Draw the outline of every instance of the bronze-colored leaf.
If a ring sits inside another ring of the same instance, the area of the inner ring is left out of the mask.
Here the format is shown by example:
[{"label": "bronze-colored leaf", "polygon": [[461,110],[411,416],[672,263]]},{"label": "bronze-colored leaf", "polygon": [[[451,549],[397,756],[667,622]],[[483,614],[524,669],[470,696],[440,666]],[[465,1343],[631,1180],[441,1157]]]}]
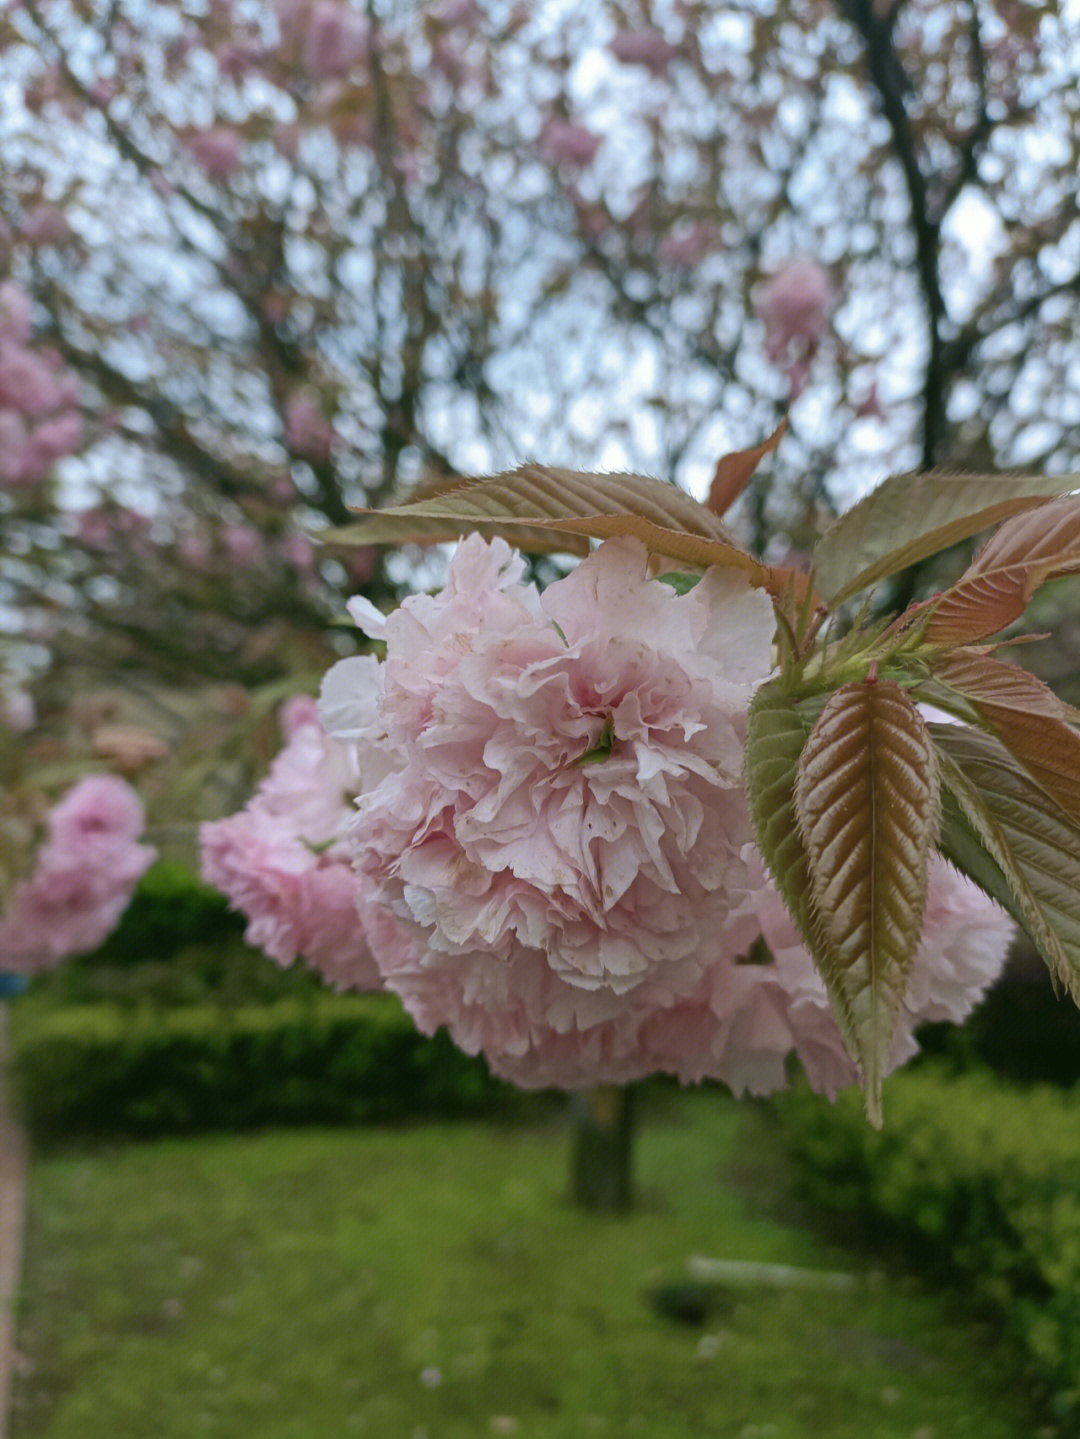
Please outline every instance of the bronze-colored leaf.
[{"label": "bronze-colored leaf", "polygon": [[[745,755],[745,774],[749,808],[758,844],[779,892],[823,975],[834,967],[817,956],[824,941],[811,912],[809,869],[805,850],[796,820],[794,792],[800,756],[811,727],[794,702],[777,684],[764,685],[757,691],[749,709]],[[854,1054],[854,1038],[843,994],[837,994],[838,1022],[846,1041]]]},{"label": "bronze-colored leaf", "polygon": [[723,456],[717,463],[707,500],[707,507],[718,516],[722,516],[742,493],[763,458],[777,447],[788,426],[785,418],[768,439],[757,447]]},{"label": "bronze-colored leaf", "polygon": [[[1014,915],[1054,974],[1080,1003],[1080,828],[1064,816],[994,737],[961,725],[930,725],[932,737],[940,753],[946,798],[941,844],[942,852]],[[975,838],[983,854],[971,846]]]},{"label": "bronze-colored leaf", "polygon": [[936,601],[923,632],[927,641],[936,643],[967,643],[999,632],[1022,615],[1037,589],[1052,578],[1080,571],[1080,497],[1071,496],[1045,503],[1006,522],[993,534],[962,577]]},{"label": "bronze-colored leaf", "polygon": [[817,586],[826,599],[834,604],[930,555],[995,524],[1079,487],[1080,476],[970,475],[931,471],[892,477],[836,520],[816,546],[814,561]]},{"label": "bronze-colored leaf", "polygon": [[[498,526],[542,527],[545,531],[566,521],[579,521],[585,517],[634,515],[659,527],[738,547],[731,533],[717,516],[676,486],[647,476],[628,474],[594,474],[526,464],[513,472],[465,480],[438,494],[378,510],[361,510],[357,522],[329,532],[328,539],[343,543],[423,543],[455,537],[473,530],[494,531]],[[558,541],[549,534],[543,540],[550,548]]]},{"label": "bronze-colored leaf", "polygon": [[960,648],[941,655],[931,661],[933,676],[974,704],[977,713],[984,703],[1017,710],[1030,715],[1040,715],[1068,722],[1080,719],[1080,713],[1057,696],[1045,683],[1029,672],[1016,665],[1002,661],[980,649]]},{"label": "bronze-colored leaf", "polygon": [[[631,536],[642,540],[651,552],[680,562],[705,568],[714,565],[736,569],[746,574],[752,586],[769,589],[776,585],[778,570],[763,563],[733,542],[662,526],[636,513],[600,513],[543,522],[544,526],[557,534],[602,539],[617,536]],[[486,532],[502,533],[501,529],[493,529]]]},{"label": "bronze-colored leaf", "polygon": [[745,760],[748,801],[758,845],[780,893],[827,988],[841,1034],[853,1058],[858,1061],[857,1043],[846,992],[833,986],[830,977],[839,968],[812,909],[809,865],[795,814],[795,788],[799,759],[812,726],[793,701],[777,684],[762,686],[756,693],[748,715]]},{"label": "bronze-colored leaf", "polygon": [[830,697],[802,750],[795,789],[796,817],[807,856],[814,913],[827,941],[834,972],[825,977],[828,985],[842,994],[864,1078],[868,1117],[880,1124],[883,1069],[918,944],[926,895],[928,858],[939,820],[939,780],[936,756],[925,723],[901,686],[889,680],[847,683]]},{"label": "bronze-colored leaf", "polygon": [[645,476],[588,474],[528,465],[507,474],[467,481],[436,495],[385,509],[361,511],[358,522],[318,534],[323,542],[340,545],[434,543],[454,539],[473,531],[503,538],[529,552],[566,552],[582,555],[588,552],[588,540],[625,535],[640,538],[652,553],[703,569],[715,565],[741,570],[752,584],[776,594],[790,585],[799,597],[808,590],[808,577],[785,568],[765,565],[740,546],[717,516],[677,487]]},{"label": "bronze-colored leaf", "polygon": [[1027,713],[1003,704],[984,702],[978,706],[980,714],[992,727],[1005,746],[1027,771],[1046,795],[1056,803],[1071,820],[1080,824],[1080,735],[1065,721],[1040,713]]},{"label": "bronze-colored leaf", "polygon": [[[990,728],[1040,788],[1072,821],[1080,823],[1080,734],[1073,726],[1077,713],[1034,676],[978,650],[962,649],[932,660],[934,680],[970,703],[977,721]],[[928,688],[926,698],[935,698]]]}]

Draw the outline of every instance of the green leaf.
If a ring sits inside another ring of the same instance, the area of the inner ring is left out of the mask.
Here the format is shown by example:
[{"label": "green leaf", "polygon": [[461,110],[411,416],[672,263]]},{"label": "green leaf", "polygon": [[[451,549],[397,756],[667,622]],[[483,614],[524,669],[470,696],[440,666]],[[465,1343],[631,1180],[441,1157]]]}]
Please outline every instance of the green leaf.
[{"label": "green leaf", "polygon": [[782,896],[805,939],[809,937],[809,873],[805,852],[795,821],[794,789],[799,759],[809,731],[793,700],[776,684],[767,684],[758,689],[749,709],[745,755],[745,775],[750,813],[760,850]]},{"label": "green leaf", "polygon": [[[1066,818],[994,737],[961,725],[931,725],[931,733],[941,757],[946,809],[940,844],[942,852],[1012,914],[1030,938],[1051,971],[1080,1003],[1080,827]],[[985,854],[982,860],[972,845],[973,837]]]},{"label": "green leaf", "polygon": [[999,632],[1022,615],[1036,590],[1051,578],[1080,571],[1080,497],[1067,497],[1040,505],[1002,525],[982,549],[963,576],[937,600],[924,629],[924,640],[933,643],[967,643]]},{"label": "green leaf", "polygon": [[841,995],[854,1038],[855,1056],[862,1067],[868,1118],[880,1125],[883,1070],[918,944],[926,898],[928,859],[939,821],[939,778],[936,754],[921,716],[901,686],[886,679],[845,684],[830,697],[801,754],[795,788],[796,815],[808,862],[813,909],[829,947],[831,971],[825,975],[827,986]]},{"label": "green leaf", "polygon": [[1007,912],[1026,933],[1032,934],[1028,919],[1016,896],[1015,883],[1010,883],[1001,867],[994,859],[965,812],[956,799],[947,774],[948,762],[946,757],[939,755],[942,766],[942,822],[937,846],[941,854]]},{"label": "green leaf", "polygon": [[892,477],[835,521],[818,543],[813,557],[817,586],[826,599],[835,605],[875,582],[984,529],[1079,487],[1080,476],[968,475],[931,471]]},{"label": "green leaf", "polygon": [[658,581],[669,585],[680,595],[688,594],[700,581],[703,576],[699,573],[693,573],[672,571],[657,576]]},{"label": "green leaf", "polygon": [[596,744],[577,759],[576,763],[581,766],[605,762],[610,757],[613,745],[614,734],[612,717],[608,716]]},{"label": "green leaf", "polygon": [[500,537],[528,552],[588,553],[588,540],[630,535],[643,541],[650,553],[703,569],[713,565],[742,571],[752,586],[764,589],[783,606],[806,606],[816,601],[807,574],[787,567],[766,565],[740,546],[716,515],[674,485],[640,475],[582,473],[531,465],[489,478],[466,480],[409,503],[380,510],[361,510],[357,523],[311,535],[321,542],[340,545],[435,543],[452,540],[470,532]]}]

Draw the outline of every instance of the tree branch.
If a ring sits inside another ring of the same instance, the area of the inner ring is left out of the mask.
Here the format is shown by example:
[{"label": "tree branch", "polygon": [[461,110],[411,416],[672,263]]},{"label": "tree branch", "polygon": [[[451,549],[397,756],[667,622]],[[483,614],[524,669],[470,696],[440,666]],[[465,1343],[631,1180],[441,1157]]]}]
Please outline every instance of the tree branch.
[{"label": "tree branch", "polygon": [[864,41],[868,71],[892,137],[893,149],[906,182],[916,249],[916,266],[926,313],[929,352],[923,389],[922,467],[929,469],[939,462],[946,429],[946,372],[943,362],[943,322],[947,316],[940,281],[940,217],[931,213],[928,180],[922,169],[904,96],[912,89],[893,42],[893,12],[879,18],[872,0],[838,0],[840,13],[849,21]]}]

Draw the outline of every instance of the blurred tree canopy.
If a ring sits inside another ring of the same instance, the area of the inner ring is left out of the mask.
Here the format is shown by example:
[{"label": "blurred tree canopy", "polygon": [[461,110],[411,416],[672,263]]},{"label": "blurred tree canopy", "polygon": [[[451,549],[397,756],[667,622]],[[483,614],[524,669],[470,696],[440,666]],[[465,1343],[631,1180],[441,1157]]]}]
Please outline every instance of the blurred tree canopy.
[{"label": "blurred tree canopy", "polygon": [[[407,576],[392,560],[313,547],[306,535],[416,485],[536,460],[582,468],[641,468],[703,493],[718,455],[760,441],[786,412],[791,431],[731,516],[755,548],[801,549],[832,511],[886,472],[926,467],[1080,469],[1080,17],[1049,0],[779,0],[508,3],[504,0],[137,0],[11,0],[0,13],[0,117],[5,175],[0,195],[0,613],[10,677],[29,664],[46,705],[107,683],[177,692],[212,682],[224,736],[239,685],[284,685],[321,666],[344,597],[361,587],[384,597]],[[83,715],[106,758],[124,754],[99,736],[108,708]]]}]

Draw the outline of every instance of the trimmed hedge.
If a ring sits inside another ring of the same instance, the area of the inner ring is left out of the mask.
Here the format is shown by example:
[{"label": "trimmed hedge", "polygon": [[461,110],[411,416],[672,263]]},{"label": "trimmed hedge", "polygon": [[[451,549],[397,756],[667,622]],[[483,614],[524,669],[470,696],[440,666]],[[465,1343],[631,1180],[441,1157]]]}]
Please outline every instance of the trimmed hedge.
[{"label": "trimmed hedge", "polygon": [[781,1130],[784,1147],[795,1165],[799,1195],[818,1206],[856,1216],[865,1226],[905,1242],[922,1267],[935,1264],[992,1307],[1025,1346],[1052,1395],[1052,1407],[1059,1418],[1080,1421],[1080,1126],[1077,1121],[1080,1093],[1042,1086],[1018,1090],[984,1070],[961,1075],[929,1064],[891,1078],[885,1089],[885,1128],[877,1133],[865,1120],[859,1094],[843,1093],[834,1107],[802,1090],[772,1100],[768,1111]]},{"label": "trimmed hedge", "polygon": [[39,1144],[75,1137],[120,1135],[144,1136],[283,1124],[400,1120],[415,1115],[476,1115],[514,1106],[516,1091],[492,1078],[482,1060],[461,1054],[442,1031],[430,1039],[419,1034],[396,1000],[386,995],[341,996],[325,994],[230,1010],[210,1005],[134,1009],[113,1005],[57,1006],[26,997],[12,1007],[11,1074],[24,1122]]}]

